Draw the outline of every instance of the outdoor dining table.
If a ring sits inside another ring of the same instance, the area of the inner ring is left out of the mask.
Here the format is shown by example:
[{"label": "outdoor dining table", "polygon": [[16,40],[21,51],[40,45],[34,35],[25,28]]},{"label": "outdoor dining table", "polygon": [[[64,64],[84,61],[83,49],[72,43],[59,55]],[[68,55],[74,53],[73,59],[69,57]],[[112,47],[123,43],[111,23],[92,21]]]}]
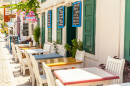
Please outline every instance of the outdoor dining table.
[{"label": "outdoor dining table", "polygon": [[29,44],[13,44],[16,46],[29,46]]},{"label": "outdoor dining table", "polygon": [[25,50],[27,53],[32,55],[33,54],[38,54],[45,53],[49,53],[49,51],[42,49],[29,49]]},{"label": "outdoor dining table", "polygon": [[36,60],[41,63],[45,62],[47,66],[48,66],[53,70],[57,69],[70,68],[77,68],[81,67],[81,63],[83,63],[83,62],[74,58],[70,57],[65,57],[61,58],[55,58],[51,59],[53,58],[48,59],[44,59]]},{"label": "outdoor dining table", "polygon": [[97,67],[90,67],[88,68],[80,68],[74,69],[62,70],[58,70],[54,71],[54,73],[59,80],[60,80],[63,85],[72,86],[88,86],[93,85],[91,86],[96,85],[103,84],[103,86],[106,85],[112,84],[111,83],[113,79],[117,79],[120,77],[116,75],[115,75],[104,70]]},{"label": "outdoor dining table", "polygon": [[55,53],[51,53],[49,54],[45,54],[37,55],[33,55],[37,61],[38,60],[49,59],[58,58],[62,58],[63,56],[59,54]]},{"label": "outdoor dining table", "polygon": [[[37,49],[41,49],[43,48],[36,47],[32,46],[34,47],[28,46],[24,46],[26,47],[19,47],[21,50],[22,54],[22,58],[26,58],[24,51],[25,50],[32,50]],[[35,50],[35,54],[38,54],[36,52]],[[31,53],[34,54],[34,51]]]},{"label": "outdoor dining table", "polygon": [[29,47],[18,47],[22,50],[26,50],[31,49],[42,49],[42,48],[31,46],[27,46]]}]

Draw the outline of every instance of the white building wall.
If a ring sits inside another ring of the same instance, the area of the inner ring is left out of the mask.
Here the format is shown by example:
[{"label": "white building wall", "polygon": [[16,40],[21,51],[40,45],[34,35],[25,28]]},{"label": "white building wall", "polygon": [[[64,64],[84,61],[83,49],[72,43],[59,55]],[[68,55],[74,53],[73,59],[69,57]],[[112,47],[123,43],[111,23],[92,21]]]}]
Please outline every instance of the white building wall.
[{"label": "white building wall", "polygon": [[[112,56],[117,56],[120,58],[125,58],[123,57],[124,47],[124,29],[125,11],[125,0],[96,0],[96,20],[95,43],[95,55],[89,54],[90,53],[85,53],[85,67],[90,66],[97,66],[102,63],[106,64],[107,58],[109,56],[114,57]],[[52,40],[56,40],[56,12],[57,7],[61,5],[61,6],[68,5],[67,3],[70,2],[67,0],[63,0],[66,2],[63,2],[63,3],[50,8],[48,8],[44,11],[46,12],[45,22],[46,20],[45,25],[45,42],[48,43],[48,35],[47,22],[47,11],[51,9],[52,9],[52,16],[53,14],[52,21]],[[66,42],[66,26],[65,26],[62,31],[62,45],[59,46],[62,47],[63,47]],[[82,42],[83,38],[83,22],[81,26],[81,27],[78,28],[78,40],[80,39]],[[83,0],[71,0],[71,2],[80,1],[82,1],[82,22],[83,20]],[[49,43],[50,44],[52,45],[52,43]]]}]

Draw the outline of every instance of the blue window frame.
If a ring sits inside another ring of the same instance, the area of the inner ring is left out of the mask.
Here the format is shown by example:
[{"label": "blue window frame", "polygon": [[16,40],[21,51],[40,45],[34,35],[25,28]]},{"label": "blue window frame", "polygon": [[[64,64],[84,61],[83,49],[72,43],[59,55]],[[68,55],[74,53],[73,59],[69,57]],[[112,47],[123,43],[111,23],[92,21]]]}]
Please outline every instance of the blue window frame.
[{"label": "blue window frame", "polygon": [[[81,27],[81,4],[83,2],[80,1],[76,1],[78,2],[74,2],[72,6],[72,27]],[[77,3],[78,4],[80,5],[79,8],[79,24],[73,24],[73,17],[74,11],[74,7]]]},{"label": "blue window frame", "polygon": [[[65,7],[61,7],[59,8],[58,9],[58,28],[63,28],[64,26],[64,16],[65,10],[64,12]],[[63,9],[63,23],[61,27],[59,24],[59,10],[60,10]]]},{"label": "blue window frame", "polygon": [[[52,11],[48,11],[48,13],[47,13],[47,28],[52,28]],[[49,16],[49,20],[48,20],[48,16]],[[49,25],[49,24],[51,24]],[[48,22],[49,21],[49,22]]]}]

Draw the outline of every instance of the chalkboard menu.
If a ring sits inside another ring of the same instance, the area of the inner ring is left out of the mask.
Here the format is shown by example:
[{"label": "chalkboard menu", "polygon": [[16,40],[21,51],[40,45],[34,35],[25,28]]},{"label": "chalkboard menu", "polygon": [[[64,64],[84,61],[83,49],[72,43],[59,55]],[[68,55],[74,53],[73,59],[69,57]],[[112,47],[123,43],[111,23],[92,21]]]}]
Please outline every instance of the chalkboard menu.
[{"label": "chalkboard menu", "polygon": [[58,10],[58,28],[63,28],[64,26],[64,7],[60,7]]},{"label": "chalkboard menu", "polygon": [[18,44],[18,36],[16,35],[10,35],[8,40],[10,51],[12,47],[11,46],[11,42],[15,43],[13,44]]},{"label": "chalkboard menu", "polygon": [[11,42],[13,42],[15,44],[19,43],[18,42],[18,36],[11,36]]},{"label": "chalkboard menu", "polygon": [[48,11],[47,18],[47,28],[51,28],[52,24],[51,26],[52,23],[52,20],[51,15],[52,17],[52,12],[50,11]]},{"label": "chalkboard menu", "polygon": [[81,1],[77,1],[79,2],[74,2],[73,5],[72,18],[72,27],[80,27],[81,25]]},{"label": "chalkboard menu", "polygon": [[28,36],[29,32],[28,34],[28,23],[23,23],[23,36]]}]

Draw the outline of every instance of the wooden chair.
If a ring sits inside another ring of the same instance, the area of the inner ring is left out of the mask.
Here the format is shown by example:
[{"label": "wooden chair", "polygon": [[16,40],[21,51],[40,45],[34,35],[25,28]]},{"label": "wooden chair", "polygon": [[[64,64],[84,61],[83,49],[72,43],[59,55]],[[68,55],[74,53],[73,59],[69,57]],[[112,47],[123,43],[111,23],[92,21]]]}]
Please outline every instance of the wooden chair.
[{"label": "wooden chair", "polygon": [[121,59],[116,59],[112,58],[109,56],[108,55],[107,65],[106,63],[106,68],[105,69],[110,72],[114,74],[119,76],[120,78],[112,81],[112,84],[118,84],[123,82],[123,73],[125,61],[124,59],[119,60]]},{"label": "wooden chair", "polygon": [[51,67],[49,67],[43,62],[42,64],[45,71],[46,76],[47,78],[47,82],[48,86],[57,86],[55,85],[59,86],[64,86],[57,78],[56,81],[56,85],[55,82],[51,69],[49,68]]},{"label": "wooden chair", "polygon": [[40,75],[37,61],[35,59],[33,55],[31,58],[30,56],[32,64],[33,68],[33,69],[37,83],[37,86],[43,86],[43,84],[47,83],[47,80],[45,75]]},{"label": "wooden chair", "polygon": [[14,61],[17,62],[18,60],[18,56],[16,46],[14,46]]},{"label": "wooden chair", "polygon": [[43,49],[49,51],[48,55],[50,52],[50,48],[52,47],[48,44],[44,44],[44,45]]},{"label": "wooden chair", "polygon": [[33,42],[33,46],[36,46],[36,42]]},{"label": "wooden chair", "polygon": [[83,63],[81,65],[82,68],[84,66],[84,57],[85,51],[80,51],[77,49],[75,57],[75,59],[82,61],[83,61]]},{"label": "wooden chair", "polygon": [[17,52],[20,64],[21,72],[23,72],[23,75],[25,75],[25,70],[29,68],[28,67],[26,59],[24,59],[22,58],[22,54],[21,49],[17,47]]},{"label": "wooden chair", "polygon": [[30,55],[25,51],[26,58],[29,70],[30,74],[30,81],[32,82],[32,86],[36,85],[35,84],[35,77],[33,69],[32,64],[30,60]]},{"label": "wooden chair", "polygon": [[119,84],[107,85],[108,86],[130,86],[130,83],[123,83]]},{"label": "wooden chair", "polygon": [[64,58],[66,54],[66,49],[62,48],[61,48],[59,52],[59,54],[63,56]]}]

